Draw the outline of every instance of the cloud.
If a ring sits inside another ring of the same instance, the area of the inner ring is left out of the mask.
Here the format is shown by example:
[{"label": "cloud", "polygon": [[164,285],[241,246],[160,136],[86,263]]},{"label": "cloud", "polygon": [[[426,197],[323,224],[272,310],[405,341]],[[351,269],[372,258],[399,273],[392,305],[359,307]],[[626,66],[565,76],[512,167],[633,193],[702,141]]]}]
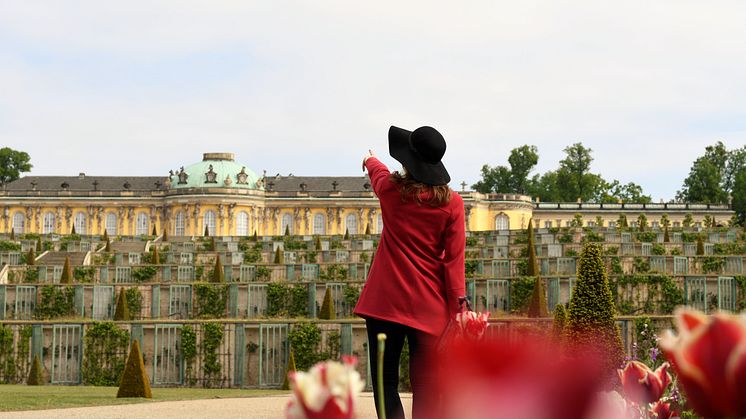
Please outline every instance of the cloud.
[{"label": "cloud", "polygon": [[252,169],[301,175],[357,175],[361,155],[370,147],[385,156],[388,124],[413,128],[427,123],[440,129],[450,143],[445,161],[455,183],[476,181],[482,164],[504,164],[511,148],[527,143],[539,146],[539,171],[554,169],[567,145],[580,141],[594,150],[594,170],[609,178],[640,183],[655,198],[672,198],[696,157],[718,139],[734,147],[746,142],[742,113],[746,103],[744,27],[741,20],[746,4],[739,2],[704,3],[691,1],[631,2],[495,2],[491,1],[445,2],[246,1],[18,2],[0,0],[0,138],[3,144],[30,152],[36,174],[165,174],[168,170],[198,160],[204,151],[232,151]]}]

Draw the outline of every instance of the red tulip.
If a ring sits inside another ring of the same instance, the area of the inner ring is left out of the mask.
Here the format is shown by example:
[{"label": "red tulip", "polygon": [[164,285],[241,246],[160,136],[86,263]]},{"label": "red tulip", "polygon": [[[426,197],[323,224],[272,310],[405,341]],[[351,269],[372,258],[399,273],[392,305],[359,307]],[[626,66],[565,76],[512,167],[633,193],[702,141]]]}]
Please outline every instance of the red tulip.
[{"label": "red tulip", "polygon": [[671,380],[670,374],[666,371],[669,366],[666,362],[653,372],[648,366],[641,362],[637,361],[632,361],[627,364],[623,370],[618,370],[619,375],[626,398],[639,406],[643,406],[658,401],[663,395]]},{"label": "red tulip", "polygon": [[658,401],[651,407],[650,412],[654,418],[659,419],[669,419],[678,418],[678,412],[672,411],[669,403],[665,403],[661,401]]},{"label": "red tulip", "polygon": [[676,337],[670,330],[661,339],[660,346],[668,360],[672,363],[679,377],[679,381],[691,405],[699,415],[707,417],[737,417],[746,416],[746,332],[746,318],[720,313],[710,316],[694,311],[682,309],[677,311],[675,320],[680,333]]},{"label": "red tulip", "polygon": [[344,357],[344,363],[331,361],[316,363],[309,372],[292,372],[289,377],[292,391],[291,399],[287,406],[286,413],[287,419],[355,419],[355,404],[357,395],[363,390],[364,384],[355,368],[356,360],[350,357]]},{"label": "red tulip", "polygon": [[472,311],[465,311],[467,312],[458,313],[456,317],[457,324],[459,324],[462,335],[468,339],[478,340],[482,338],[486,329],[489,325],[488,320],[490,314],[489,312],[479,313]]}]

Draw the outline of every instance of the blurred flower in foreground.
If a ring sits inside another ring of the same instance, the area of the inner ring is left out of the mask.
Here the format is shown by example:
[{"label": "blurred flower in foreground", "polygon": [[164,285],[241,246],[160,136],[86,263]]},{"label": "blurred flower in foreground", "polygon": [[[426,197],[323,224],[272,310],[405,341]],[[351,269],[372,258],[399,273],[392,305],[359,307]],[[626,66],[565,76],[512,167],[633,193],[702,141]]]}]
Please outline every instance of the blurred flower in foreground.
[{"label": "blurred flower in foreground", "polygon": [[355,406],[357,397],[365,385],[359,374],[354,368],[356,364],[356,359],[352,357],[343,357],[343,363],[332,361],[321,362],[316,364],[307,372],[293,372],[289,375],[292,394],[286,411],[287,419],[355,419]]},{"label": "blurred flower in foreground", "polygon": [[650,413],[652,413],[656,419],[669,419],[678,418],[678,414],[671,409],[670,403],[666,403],[662,401],[659,401],[652,405],[650,409]]},{"label": "blurred flower in foreground", "polygon": [[658,401],[663,395],[667,387],[671,381],[670,375],[667,371],[669,365],[665,363],[653,372],[646,364],[638,361],[631,361],[626,365],[624,369],[618,370],[619,375],[626,398],[639,406],[643,406]]},{"label": "blurred flower in foreground", "polygon": [[587,413],[599,390],[600,364],[584,353],[578,353],[577,357],[568,356],[557,348],[554,340],[523,337],[513,339],[485,337],[482,341],[461,340],[454,342],[448,349],[440,364],[441,392],[443,397],[442,418],[451,419],[566,419],[590,418]]},{"label": "blurred flower in foreground", "polygon": [[617,392],[613,391],[611,392],[603,392],[597,393],[596,397],[589,412],[585,417],[589,419],[635,419],[639,418],[639,413]]},{"label": "blurred flower in foreground", "polygon": [[699,415],[713,418],[746,416],[746,396],[744,392],[746,388],[746,317],[720,313],[708,316],[696,311],[680,309],[676,313],[675,320],[679,333],[678,337],[669,331],[660,339],[660,346],[668,360],[672,363],[682,387],[690,404]]},{"label": "blurred flower in foreground", "polygon": [[489,312],[479,313],[472,311],[467,311],[456,314],[456,321],[460,328],[461,333],[465,338],[470,339],[478,340],[482,338],[489,324],[488,319],[490,314]]}]

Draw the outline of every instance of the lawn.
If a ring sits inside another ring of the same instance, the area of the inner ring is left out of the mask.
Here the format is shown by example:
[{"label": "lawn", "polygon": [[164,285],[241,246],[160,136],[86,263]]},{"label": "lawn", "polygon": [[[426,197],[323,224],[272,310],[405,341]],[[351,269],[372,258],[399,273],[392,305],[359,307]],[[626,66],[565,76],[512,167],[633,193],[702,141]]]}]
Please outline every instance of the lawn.
[{"label": "lawn", "polygon": [[172,388],[152,388],[153,400],[138,398],[116,398],[117,387],[69,386],[37,386],[15,385],[0,385],[0,411],[37,410],[44,409],[123,404],[179,400],[252,397],[288,394],[288,391],[272,390],[218,389]]}]

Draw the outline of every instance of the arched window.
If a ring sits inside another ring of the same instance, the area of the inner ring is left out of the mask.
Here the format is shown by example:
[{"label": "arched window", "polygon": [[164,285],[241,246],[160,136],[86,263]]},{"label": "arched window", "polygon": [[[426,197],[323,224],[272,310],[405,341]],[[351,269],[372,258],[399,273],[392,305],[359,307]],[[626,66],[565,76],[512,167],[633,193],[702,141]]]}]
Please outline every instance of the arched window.
[{"label": "arched window", "polygon": [[236,236],[247,236],[249,233],[249,218],[248,214],[244,211],[240,211],[236,217]]},{"label": "arched window", "polygon": [[383,214],[379,211],[378,215],[377,216],[377,230],[378,234],[381,234],[383,232],[384,226],[382,215]]},{"label": "arched window", "polygon": [[114,213],[107,213],[105,221],[105,228],[108,236],[116,236],[117,234],[117,215]]},{"label": "arched window", "polygon": [[500,214],[496,216],[495,221],[495,230],[509,230],[509,217],[505,214]]},{"label": "arched window", "polygon": [[[203,223],[204,227],[208,230],[210,236],[214,236],[216,233],[216,215],[214,211],[209,210],[204,213],[203,219]],[[203,231],[204,233],[204,228]]]},{"label": "arched window", "polygon": [[76,233],[84,235],[87,234],[87,218],[85,212],[78,212],[75,216],[74,221],[74,225]]},{"label": "arched window", "polygon": [[174,236],[184,236],[185,234],[185,216],[183,211],[178,211],[175,217],[174,228]]},{"label": "arched window", "polygon": [[16,212],[13,216],[12,224],[12,228],[15,234],[23,234],[25,230],[25,215],[21,212]]},{"label": "arched window", "polygon": [[355,214],[350,214],[346,216],[345,221],[345,227],[346,231],[350,234],[358,234],[357,217]]},{"label": "arched window", "polygon": [[313,234],[322,235],[326,234],[326,229],[325,231],[326,223],[325,217],[322,213],[318,213],[314,215],[313,224]]},{"label": "arched window", "polygon": [[293,229],[293,218],[291,214],[284,214],[282,218],[280,234],[284,234],[287,229],[291,235],[294,234]]},{"label": "arched window", "polygon": [[43,234],[49,234],[55,232],[56,223],[56,218],[54,212],[45,212],[43,220]]},{"label": "arched window", "polygon": [[135,235],[146,235],[149,233],[148,229],[149,225],[148,218],[147,214],[143,213],[138,213],[136,220],[136,228]]}]

